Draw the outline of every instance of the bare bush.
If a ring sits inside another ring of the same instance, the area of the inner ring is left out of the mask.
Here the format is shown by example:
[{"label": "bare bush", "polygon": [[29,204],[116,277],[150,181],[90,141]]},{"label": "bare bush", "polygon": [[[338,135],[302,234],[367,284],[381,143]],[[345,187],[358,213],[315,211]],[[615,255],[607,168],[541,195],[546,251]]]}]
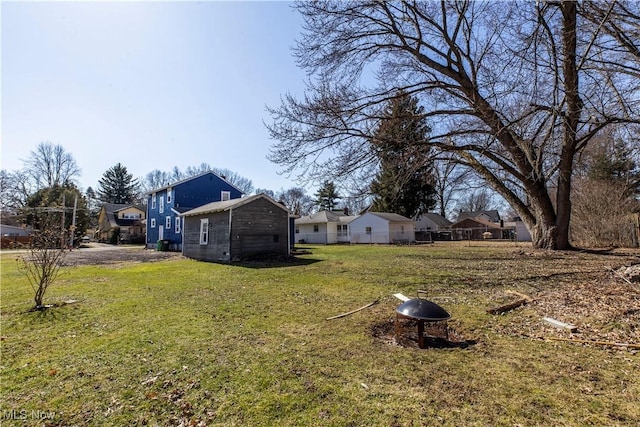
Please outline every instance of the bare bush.
[{"label": "bare bush", "polygon": [[52,226],[53,220],[50,217],[44,220],[41,220],[39,229],[34,230],[29,248],[29,252],[19,259],[20,265],[20,270],[27,278],[34,292],[35,310],[42,310],[48,307],[43,304],[44,296],[49,287],[53,284],[60,272],[60,269],[67,253],[63,245],[60,244],[64,241],[61,226]]},{"label": "bare bush", "polygon": [[581,178],[575,180],[574,191],[572,198],[573,214],[571,229],[571,237],[574,244],[585,247],[634,247],[637,243],[635,236],[634,211],[637,207],[638,202],[628,197],[624,183],[610,181]]}]

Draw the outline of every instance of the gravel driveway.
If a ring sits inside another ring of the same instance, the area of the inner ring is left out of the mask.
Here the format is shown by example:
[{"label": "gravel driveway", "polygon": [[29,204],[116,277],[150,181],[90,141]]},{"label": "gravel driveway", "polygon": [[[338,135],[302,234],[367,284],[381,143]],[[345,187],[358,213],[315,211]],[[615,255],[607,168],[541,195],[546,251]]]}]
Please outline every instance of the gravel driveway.
[{"label": "gravel driveway", "polygon": [[120,246],[96,243],[91,243],[78,249],[74,249],[66,255],[64,265],[84,265],[109,264],[123,262],[150,262],[168,259],[174,259],[183,257],[180,252],[171,252],[157,251],[154,249],[145,249],[144,246]]}]

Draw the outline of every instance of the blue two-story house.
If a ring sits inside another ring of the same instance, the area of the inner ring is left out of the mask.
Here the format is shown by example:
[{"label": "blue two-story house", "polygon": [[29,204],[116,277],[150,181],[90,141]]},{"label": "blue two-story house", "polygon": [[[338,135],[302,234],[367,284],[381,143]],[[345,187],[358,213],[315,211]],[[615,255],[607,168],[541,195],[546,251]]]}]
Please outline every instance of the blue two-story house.
[{"label": "blue two-story house", "polygon": [[228,200],[242,197],[243,192],[222,177],[212,172],[206,172],[199,175],[191,177],[164,187],[156,189],[146,193],[147,203],[146,244],[148,248],[156,248],[162,242],[162,248],[169,250],[182,250],[182,237],[183,221],[179,214],[212,202]]}]

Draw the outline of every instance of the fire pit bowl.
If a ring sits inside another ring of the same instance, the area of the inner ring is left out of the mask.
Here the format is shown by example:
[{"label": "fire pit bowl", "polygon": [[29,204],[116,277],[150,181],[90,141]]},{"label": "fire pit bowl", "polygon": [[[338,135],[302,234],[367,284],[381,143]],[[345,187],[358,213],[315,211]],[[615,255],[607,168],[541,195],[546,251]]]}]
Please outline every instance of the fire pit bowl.
[{"label": "fire pit bowl", "polygon": [[[395,328],[396,342],[400,343],[404,340],[411,339],[417,340],[419,348],[424,349],[427,345],[425,333],[429,336],[448,340],[448,331],[447,320],[452,317],[446,310],[434,302],[419,297],[403,302],[396,310],[396,317]],[[419,294],[425,291],[418,291]]]}]

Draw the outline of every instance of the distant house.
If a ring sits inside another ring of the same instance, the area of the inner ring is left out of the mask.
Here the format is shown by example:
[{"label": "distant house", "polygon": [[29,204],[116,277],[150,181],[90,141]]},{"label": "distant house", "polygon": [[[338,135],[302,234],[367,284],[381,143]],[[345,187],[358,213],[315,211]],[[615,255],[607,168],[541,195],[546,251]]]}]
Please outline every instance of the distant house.
[{"label": "distant house", "polygon": [[477,219],[482,219],[489,222],[496,223],[500,222],[501,218],[497,210],[482,210],[480,211],[459,211],[456,221],[457,222],[461,221],[468,218]]},{"label": "distant house", "polygon": [[286,207],[263,193],[247,197],[209,203],[180,214],[184,221],[182,252],[184,256],[204,261],[235,261],[258,256],[287,256],[290,252],[289,236],[290,228],[290,213]]},{"label": "distant house", "polygon": [[2,249],[9,248],[18,248],[29,245],[31,233],[31,228],[25,228],[14,226],[2,224],[0,227],[0,231],[1,241],[0,246]]},{"label": "distant house", "polygon": [[15,226],[0,224],[0,234],[4,237],[14,237],[21,236],[25,237],[31,235],[31,230],[26,228]]},{"label": "distant house", "polygon": [[503,237],[503,230],[499,223],[494,223],[482,218],[465,218],[452,224],[451,228],[454,240],[469,240],[496,239],[509,238],[507,237]]},{"label": "distant house", "polygon": [[416,217],[415,222],[415,226],[416,240],[420,241],[443,240],[451,240],[451,232],[450,227],[452,223],[440,214],[432,213],[424,213]]},{"label": "distant house", "polygon": [[147,201],[146,243],[148,248],[156,248],[158,241],[166,242],[169,250],[182,250],[182,221],[181,214],[212,202],[236,199],[242,196],[242,191],[222,177],[212,172],[206,172],[146,193]]},{"label": "distant house", "polygon": [[295,238],[297,242],[306,243],[323,244],[346,243],[350,242],[349,233],[349,223],[358,216],[350,216],[343,212],[323,210],[313,214],[300,217],[295,220]]},{"label": "distant house", "polygon": [[524,223],[519,217],[515,217],[510,221],[505,221],[503,224],[505,228],[509,228],[514,230],[515,235],[513,236],[515,241],[525,242],[529,242],[532,240],[531,235],[528,229]]},{"label": "distant house", "polygon": [[415,221],[395,213],[368,212],[352,220],[349,224],[350,239],[351,243],[378,243],[382,244],[395,243],[407,243],[415,241]]},{"label": "distant house", "polygon": [[146,215],[144,207],[130,204],[111,204],[107,203],[101,207],[98,218],[98,228],[95,236],[99,241],[111,243],[144,243],[144,237],[145,231],[144,220]]}]

